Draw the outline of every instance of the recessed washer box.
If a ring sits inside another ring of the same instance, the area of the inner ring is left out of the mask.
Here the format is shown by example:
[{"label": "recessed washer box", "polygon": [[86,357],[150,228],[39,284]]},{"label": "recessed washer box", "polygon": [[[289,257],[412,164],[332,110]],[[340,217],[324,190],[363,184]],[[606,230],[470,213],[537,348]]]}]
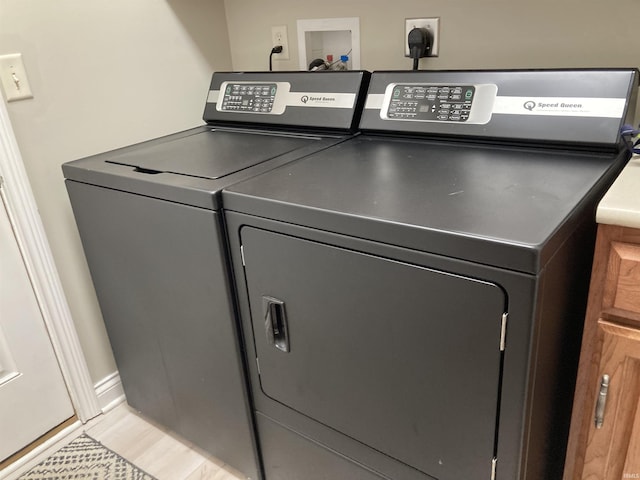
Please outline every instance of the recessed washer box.
[{"label": "recessed washer box", "polygon": [[358,17],[350,17],[346,18],[308,19],[297,20],[299,61],[299,68],[306,71],[310,62],[318,58],[327,59],[327,54],[332,55],[334,62],[340,61],[340,55],[346,55],[350,58],[347,64],[350,70],[357,70],[361,69],[360,58],[360,26]]}]

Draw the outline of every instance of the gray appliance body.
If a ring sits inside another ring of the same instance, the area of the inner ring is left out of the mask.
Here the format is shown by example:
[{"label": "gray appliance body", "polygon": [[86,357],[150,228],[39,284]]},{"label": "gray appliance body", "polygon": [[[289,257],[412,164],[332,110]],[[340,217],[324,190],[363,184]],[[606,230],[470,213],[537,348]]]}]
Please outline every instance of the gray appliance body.
[{"label": "gray appliance body", "polygon": [[[550,480],[561,479],[595,234],[595,210],[598,200],[630,156],[619,144],[619,130],[636,98],[637,70],[615,71],[444,72],[374,72],[360,126],[366,134],[223,190],[223,197],[256,413],[259,443],[267,480],[390,479],[397,480],[459,479]],[[489,95],[491,99],[467,115],[439,113],[448,95],[470,86],[471,95]],[[424,106],[424,93],[433,87],[436,99]]]},{"label": "gray appliance body", "polygon": [[[137,410],[255,480],[262,477],[258,454],[230,270],[220,192],[227,186],[348,139],[355,126],[368,79],[367,72],[350,72],[344,75],[297,73],[217,73],[213,76],[204,115],[207,125],[63,165],[67,189],[128,403]],[[338,108],[298,101],[310,92],[319,97],[337,97],[341,102]]]}]

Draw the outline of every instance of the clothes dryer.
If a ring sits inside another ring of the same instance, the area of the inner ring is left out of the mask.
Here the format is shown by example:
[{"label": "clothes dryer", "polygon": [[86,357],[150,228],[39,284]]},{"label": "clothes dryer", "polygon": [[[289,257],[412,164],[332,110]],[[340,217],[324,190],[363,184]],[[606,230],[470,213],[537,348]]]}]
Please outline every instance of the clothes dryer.
[{"label": "clothes dryer", "polygon": [[223,196],[252,383],[261,451],[267,480],[331,479],[456,480],[464,479],[561,480],[593,250],[596,204],[631,155],[621,144],[619,130],[634,110],[639,75],[636,70],[377,72],[372,77],[358,137],[225,189]]}]

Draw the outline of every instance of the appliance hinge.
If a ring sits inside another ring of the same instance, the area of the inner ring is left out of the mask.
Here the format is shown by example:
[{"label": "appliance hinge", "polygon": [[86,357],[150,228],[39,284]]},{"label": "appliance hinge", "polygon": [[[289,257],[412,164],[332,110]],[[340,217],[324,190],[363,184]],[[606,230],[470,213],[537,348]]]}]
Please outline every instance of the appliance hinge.
[{"label": "appliance hinge", "polygon": [[260,370],[259,359],[260,358],[256,357],[256,363],[259,376],[261,374]]},{"label": "appliance hinge", "polygon": [[243,267],[246,266],[245,259],[244,251],[244,247],[242,244],[240,247],[241,257],[241,259]]},{"label": "appliance hinge", "polygon": [[500,351],[505,351],[506,345],[507,322],[508,318],[508,314],[506,311],[502,316],[501,323],[500,344]]},{"label": "appliance hinge", "polygon": [[492,460],[491,465],[491,480],[495,480],[496,479],[497,469],[497,459],[495,456]]}]

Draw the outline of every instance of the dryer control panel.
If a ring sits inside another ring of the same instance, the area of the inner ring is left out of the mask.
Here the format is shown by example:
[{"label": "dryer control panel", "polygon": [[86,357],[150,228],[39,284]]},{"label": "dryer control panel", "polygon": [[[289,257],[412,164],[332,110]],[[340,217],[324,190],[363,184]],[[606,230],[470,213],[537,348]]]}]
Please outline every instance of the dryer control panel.
[{"label": "dryer control panel", "polygon": [[446,122],[484,124],[488,122],[491,118],[493,103],[497,93],[497,86],[492,84],[434,84],[392,83],[387,86],[380,115],[384,120],[397,120],[431,122]]},{"label": "dryer control panel", "polygon": [[632,123],[636,103],[640,73],[637,69],[579,69],[553,70],[420,71],[380,71],[372,74],[359,128],[364,132],[387,132],[392,134],[503,139],[518,141],[574,145],[578,144],[597,145],[612,149],[619,149],[620,127],[626,123]]}]

